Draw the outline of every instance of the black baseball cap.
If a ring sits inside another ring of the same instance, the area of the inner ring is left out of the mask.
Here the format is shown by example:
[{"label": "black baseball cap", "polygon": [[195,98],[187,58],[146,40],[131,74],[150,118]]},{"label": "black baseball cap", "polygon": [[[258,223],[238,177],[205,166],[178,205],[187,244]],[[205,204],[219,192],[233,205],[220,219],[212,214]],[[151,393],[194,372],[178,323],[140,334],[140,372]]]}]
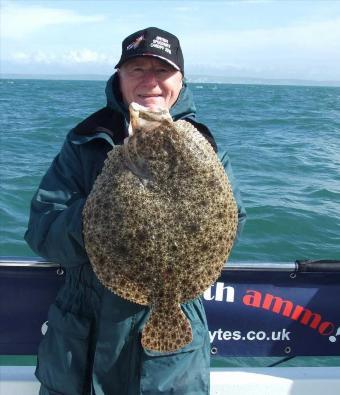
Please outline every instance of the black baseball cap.
[{"label": "black baseball cap", "polygon": [[123,40],[122,45],[122,54],[120,59],[115,68],[119,68],[123,63],[132,58],[142,56],[151,56],[156,57],[165,61],[184,74],[184,61],[182,52],[178,38],[174,35],[161,29],[154,27],[149,27],[147,28],[133,33]]}]

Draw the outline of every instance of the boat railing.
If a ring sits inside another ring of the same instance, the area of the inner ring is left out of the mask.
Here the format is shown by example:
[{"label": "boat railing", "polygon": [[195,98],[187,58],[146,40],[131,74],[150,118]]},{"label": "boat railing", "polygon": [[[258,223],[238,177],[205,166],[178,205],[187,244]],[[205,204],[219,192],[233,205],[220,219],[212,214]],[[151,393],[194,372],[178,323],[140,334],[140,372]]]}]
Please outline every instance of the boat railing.
[{"label": "boat railing", "polygon": [[[246,261],[242,262],[229,262],[224,265],[223,271],[263,271],[286,272],[340,272],[340,260],[297,260],[293,262],[252,262]],[[0,258],[0,267],[20,267],[43,268],[60,267],[63,266],[57,263],[53,263],[40,257],[2,256]]]}]

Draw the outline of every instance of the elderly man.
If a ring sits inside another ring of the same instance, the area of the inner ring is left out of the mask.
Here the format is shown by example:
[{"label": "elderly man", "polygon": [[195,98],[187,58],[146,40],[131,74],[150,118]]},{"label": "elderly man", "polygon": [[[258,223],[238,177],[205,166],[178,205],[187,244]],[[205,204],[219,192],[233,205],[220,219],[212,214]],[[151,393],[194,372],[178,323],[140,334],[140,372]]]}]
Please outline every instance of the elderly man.
[{"label": "elderly man", "polygon": [[[204,309],[200,298],[181,306],[193,328],[193,342],[174,353],[149,352],[141,347],[140,334],[149,312],[148,308],[124,300],[103,287],[94,274],[85,250],[82,232],[82,210],[87,197],[109,151],[115,144],[121,144],[128,135],[127,129],[129,121],[128,106],[133,101],[150,108],[168,107],[174,120],[185,119],[194,124],[216,150],[216,144],[208,128],[195,120],[195,108],[190,91],[183,80],[184,63],[179,41],[174,35],[154,27],[150,27],[132,34],[123,41],[121,59],[116,66],[117,71],[108,81],[106,91],[108,105],[90,116],[70,131],[61,150],[49,168],[32,200],[30,219],[25,239],[36,253],[51,261],[60,263],[66,270],[66,281],[49,311],[47,332],[39,348],[36,375],[41,384],[40,394],[65,394],[69,395],[92,394],[100,395],[149,394],[209,394],[209,339]],[[245,216],[243,208],[239,202],[240,229]],[[231,171],[227,156],[223,155],[223,162],[227,171]],[[240,203],[238,190],[233,186],[236,198]]]}]

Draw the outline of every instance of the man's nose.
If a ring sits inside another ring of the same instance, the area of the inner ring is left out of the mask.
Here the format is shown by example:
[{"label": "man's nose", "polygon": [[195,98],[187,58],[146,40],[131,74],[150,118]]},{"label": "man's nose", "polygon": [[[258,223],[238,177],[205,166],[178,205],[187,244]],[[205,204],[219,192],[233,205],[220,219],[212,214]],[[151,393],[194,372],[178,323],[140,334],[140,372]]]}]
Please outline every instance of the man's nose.
[{"label": "man's nose", "polygon": [[143,79],[145,83],[152,84],[157,84],[158,82],[157,75],[155,71],[156,70],[150,69],[148,70],[146,70],[144,74],[144,78]]}]

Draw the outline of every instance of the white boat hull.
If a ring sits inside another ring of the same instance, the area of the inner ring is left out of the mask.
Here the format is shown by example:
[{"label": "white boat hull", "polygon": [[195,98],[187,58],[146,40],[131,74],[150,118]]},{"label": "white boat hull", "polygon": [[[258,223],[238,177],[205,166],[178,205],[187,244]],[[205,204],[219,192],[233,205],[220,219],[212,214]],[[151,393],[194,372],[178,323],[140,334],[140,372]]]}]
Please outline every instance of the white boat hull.
[{"label": "white boat hull", "polygon": [[[276,367],[274,368],[211,368],[211,388],[210,395],[308,395],[340,395],[340,367]],[[0,394],[21,395],[37,395],[39,390],[39,384],[34,375],[35,366],[0,366]]]}]

